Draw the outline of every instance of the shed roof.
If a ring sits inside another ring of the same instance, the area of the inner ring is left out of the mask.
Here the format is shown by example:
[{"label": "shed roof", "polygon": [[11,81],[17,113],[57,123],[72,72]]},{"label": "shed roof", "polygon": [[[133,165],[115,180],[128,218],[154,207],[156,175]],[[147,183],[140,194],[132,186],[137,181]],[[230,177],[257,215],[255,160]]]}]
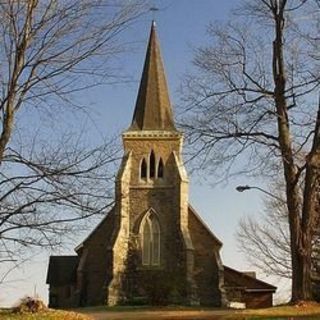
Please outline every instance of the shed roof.
[{"label": "shed roof", "polygon": [[76,270],[78,263],[78,256],[50,256],[48,269],[46,283],[51,285],[60,286],[73,283],[75,282]]},{"label": "shed roof", "polygon": [[277,288],[277,287],[274,286],[261,280],[255,278],[245,273],[238,271],[227,266],[224,266],[224,270],[225,286],[231,288],[241,288],[248,292],[251,291],[268,291],[275,292]]}]

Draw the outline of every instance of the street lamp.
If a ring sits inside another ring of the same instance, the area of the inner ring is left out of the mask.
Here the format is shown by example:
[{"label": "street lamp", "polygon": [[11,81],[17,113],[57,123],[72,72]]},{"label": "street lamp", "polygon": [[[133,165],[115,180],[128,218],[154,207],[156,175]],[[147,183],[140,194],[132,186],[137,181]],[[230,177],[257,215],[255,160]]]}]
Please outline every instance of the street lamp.
[{"label": "street lamp", "polygon": [[242,186],[244,185],[240,185],[236,187],[236,190],[239,192],[243,192],[243,191],[251,189],[252,188],[248,185],[246,185]]},{"label": "street lamp", "polygon": [[243,192],[247,190],[254,189],[258,190],[277,200],[281,202],[281,203],[285,203],[285,201],[281,198],[261,188],[256,186],[242,185],[240,185],[235,188],[238,192]]}]

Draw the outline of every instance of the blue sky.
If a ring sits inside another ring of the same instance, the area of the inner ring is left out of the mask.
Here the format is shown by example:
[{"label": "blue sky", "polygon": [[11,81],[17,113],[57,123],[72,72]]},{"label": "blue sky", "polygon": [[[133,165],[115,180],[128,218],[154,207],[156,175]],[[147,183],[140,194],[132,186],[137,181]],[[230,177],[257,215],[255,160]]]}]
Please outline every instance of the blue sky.
[{"label": "blue sky", "polygon": [[[160,9],[155,16],[171,97],[172,103],[174,107],[179,100],[178,89],[184,74],[191,66],[192,54],[192,48],[207,43],[206,27],[210,21],[222,21],[227,19],[231,9],[237,6],[241,0],[220,1],[216,0],[164,0],[154,2]],[[99,87],[85,93],[79,94],[78,99],[84,104],[90,105],[92,113],[92,121],[87,124],[90,128],[91,139],[95,139],[97,143],[105,136],[119,136],[121,132],[129,126],[134,107],[152,18],[152,14],[141,18],[139,22],[130,28],[123,37],[123,40],[131,44],[131,50],[124,54],[119,61],[122,67],[122,71],[131,77],[132,81],[128,83],[116,85]],[[214,178],[203,179],[194,174],[190,178],[190,201],[210,228],[224,244],[222,251],[222,257],[224,264],[243,270],[253,269],[238,250],[235,235],[239,219],[247,214],[253,215],[258,214],[262,207],[262,195],[255,191],[241,193],[235,192],[235,187],[240,184],[252,184],[261,185],[260,181],[252,182],[245,178],[227,182],[212,188]],[[45,300],[47,300],[47,288],[45,281],[49,252],[35,255],[33,259],[16,272],[11,274],[10,282],[0,289],[0,305],[10,305],[26,294],[33,294],[34,290]],[[72,250],[60,250],[57,254],[73,254]],[[273,283],[278,279],[262,278]],[[78,244],[70,243],[70,249]]]}]

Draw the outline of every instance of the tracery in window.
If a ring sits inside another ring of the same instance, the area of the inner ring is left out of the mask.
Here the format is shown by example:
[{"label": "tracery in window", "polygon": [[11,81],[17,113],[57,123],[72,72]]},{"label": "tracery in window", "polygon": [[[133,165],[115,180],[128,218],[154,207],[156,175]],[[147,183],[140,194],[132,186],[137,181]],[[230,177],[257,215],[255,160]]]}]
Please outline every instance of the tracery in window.
[{"label": "tracery in window", "polygon": [[160,226],[157,217],[153,212],[149,212],[145,217],[141,225],[141,235],[142,239],[141,244],[142,264],[146,266],[156,266],[160,265]]}]

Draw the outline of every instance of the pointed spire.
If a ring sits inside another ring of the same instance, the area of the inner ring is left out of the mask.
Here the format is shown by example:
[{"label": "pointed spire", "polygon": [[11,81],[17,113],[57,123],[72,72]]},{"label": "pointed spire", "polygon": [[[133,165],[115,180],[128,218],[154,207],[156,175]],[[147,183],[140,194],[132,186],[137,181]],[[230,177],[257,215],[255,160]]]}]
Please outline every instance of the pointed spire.
[{"label": "pointed spire", "polygon": [[172,112],[167,85],[162,59],[161,58],[159,42],[156,33],[156,25],[154,21],[152,21],[150,36],[144,66],[134,113],[132,123],[129,130],[176,130],[174,124]]}]

